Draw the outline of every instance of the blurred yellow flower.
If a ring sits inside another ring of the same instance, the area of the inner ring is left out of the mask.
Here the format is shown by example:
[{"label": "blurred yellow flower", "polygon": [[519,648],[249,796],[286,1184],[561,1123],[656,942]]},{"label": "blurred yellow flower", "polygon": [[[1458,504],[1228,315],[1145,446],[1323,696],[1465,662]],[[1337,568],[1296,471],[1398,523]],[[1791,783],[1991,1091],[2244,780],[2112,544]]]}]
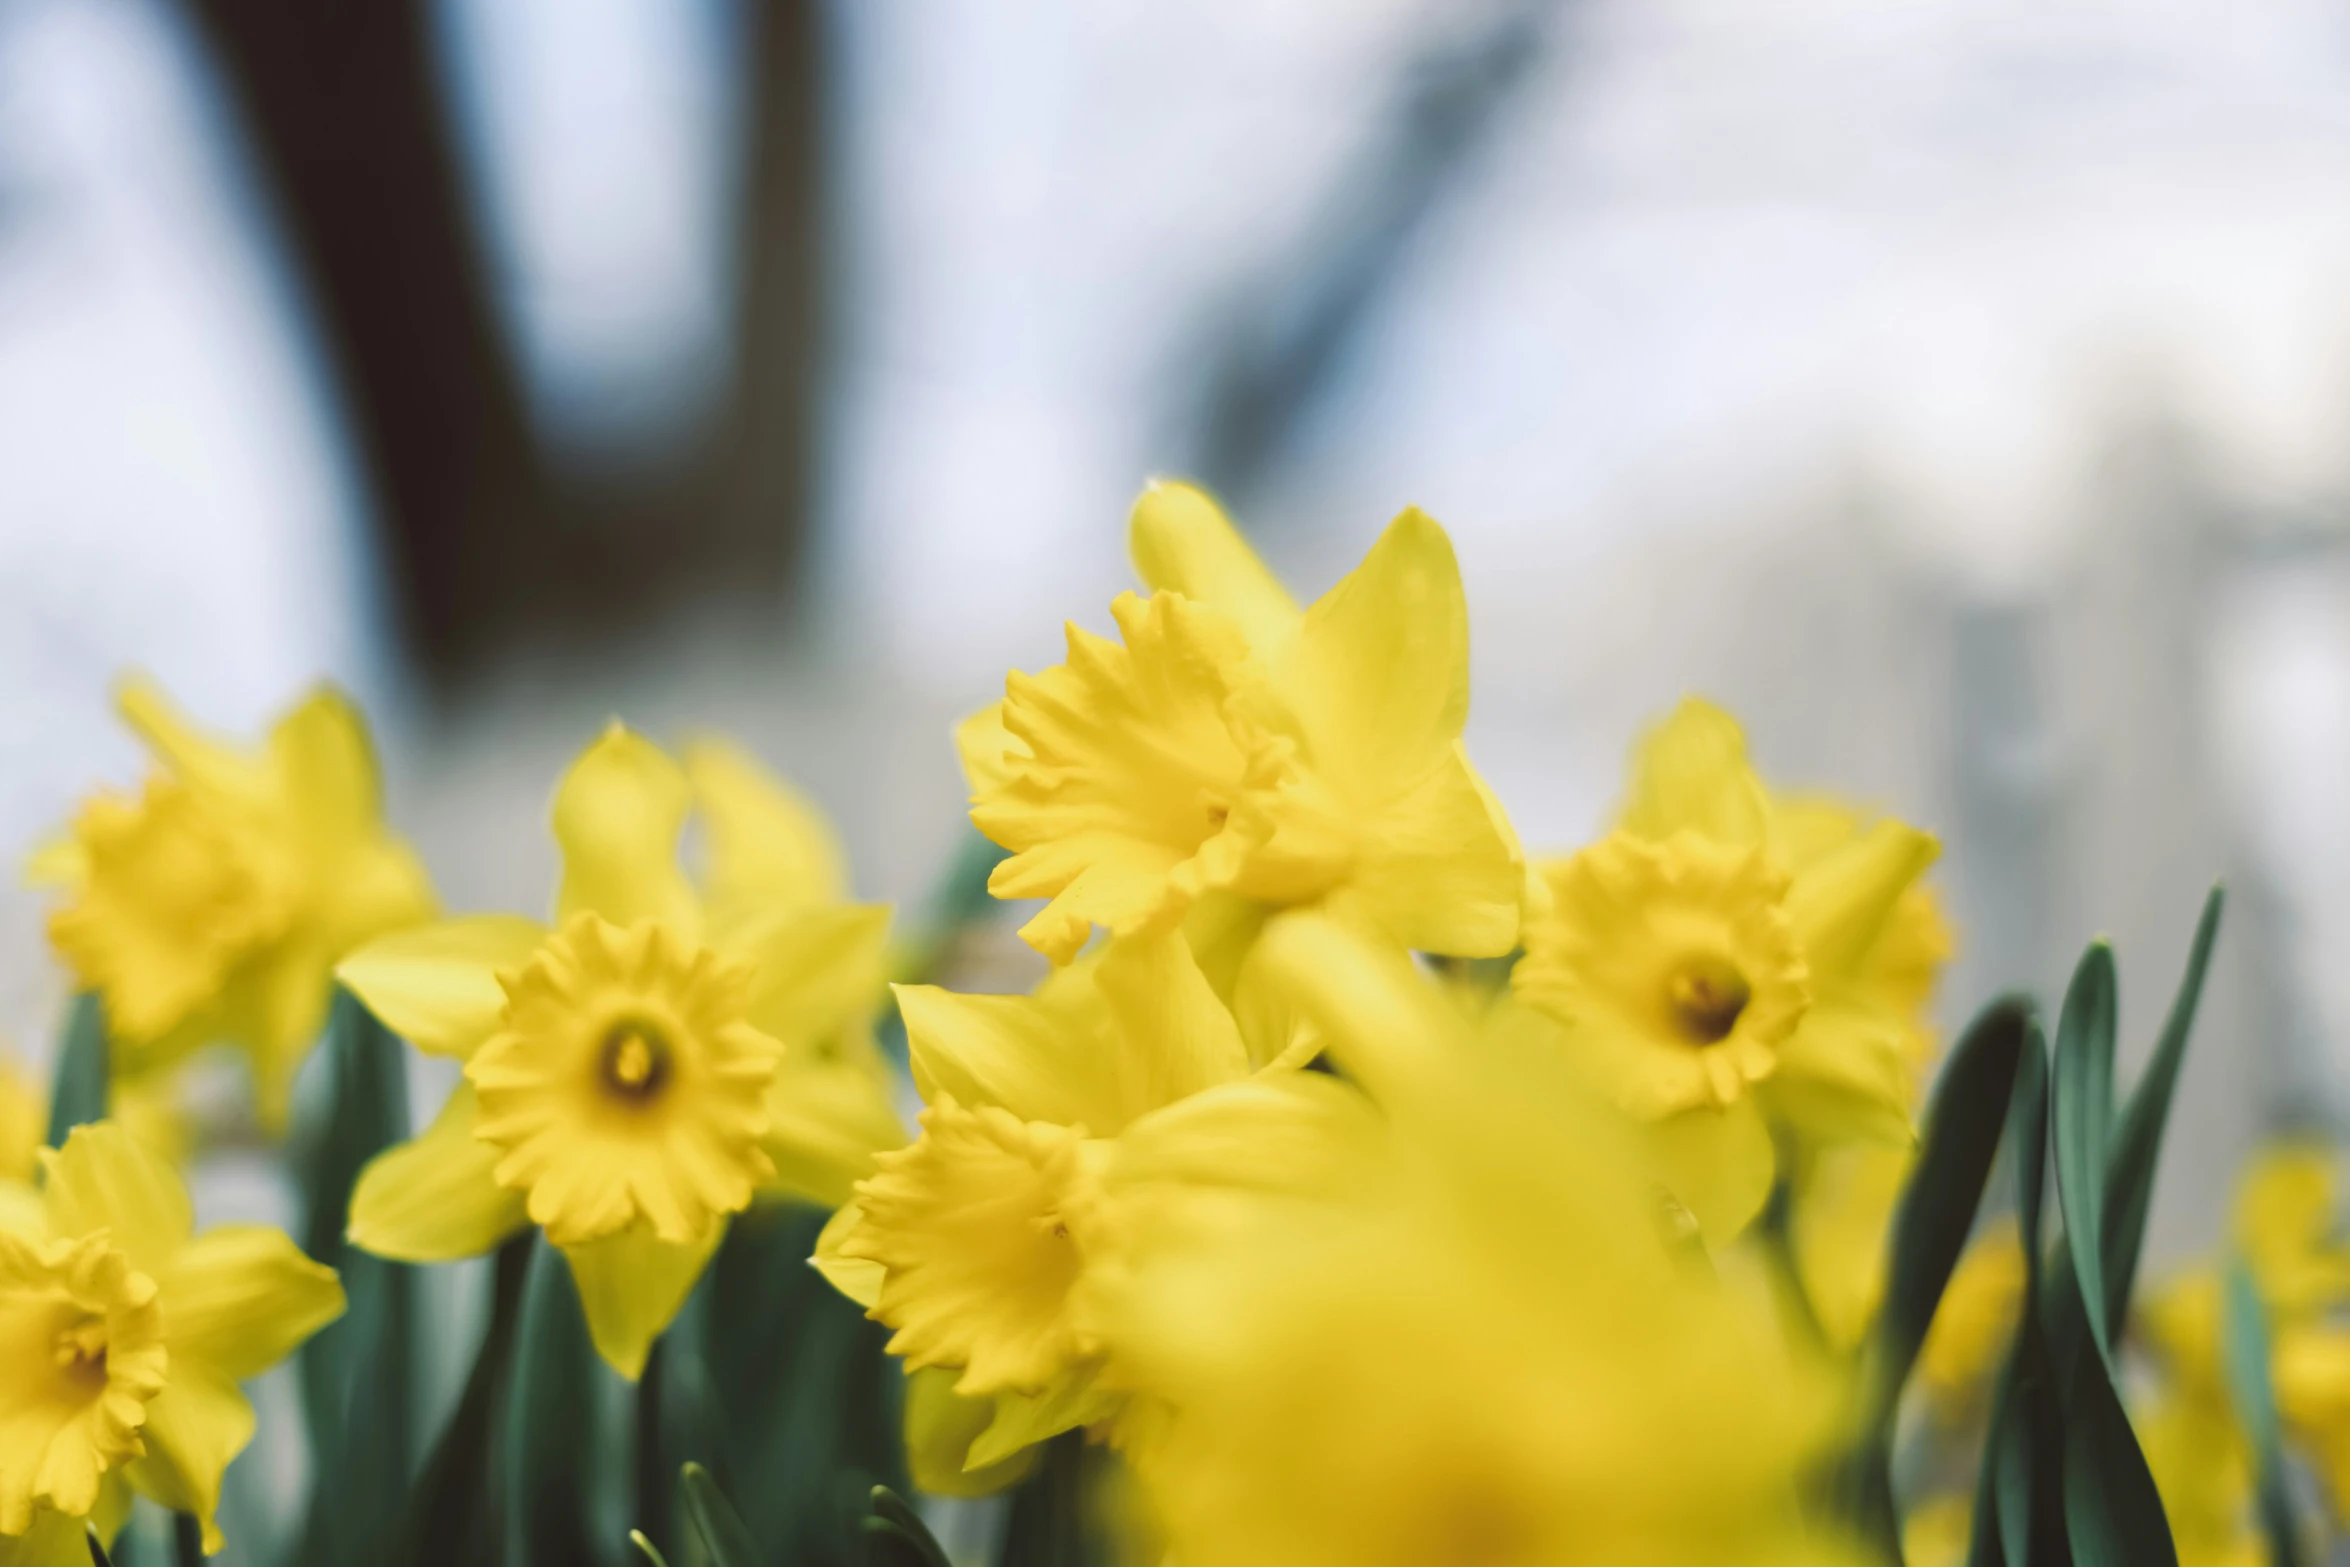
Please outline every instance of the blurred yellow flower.
[{"label": "blurred yellow flower", "polygon": [[913,1370],[952,1368],[958,1395],[995,1400],[992,1422],[966,1442],[966,1464],[982,1470],[1059,1431],[1108,1419],[1119,1404],[1098,1386],[1102,1348],[1080,1321],[1075,1297],[1090,1256],[1107,1241],[1102,1179],[1123,1135],[1143,1136],[1193,1096],[1248,1077],[1251,1067],[1239,1030],[1176,933],[1116,939],[1097,957],[1058,972],[1033,996],[960,995],[924,986],[899,987],[915,1078],[926,1102],[920,1138],[908,1149],[886,1155],[820,1240],[818,1266],[895,1333],[889,1347]]},{"label": "blurred yellow flower", "polygon": [[194,732],[151,686],[131,682],[120,693],[121,712],[154,752],[161,767],[136,798],[101,793],[85,805],[65,836],[35,857],[33,876],[61,887],[65,900],[49,920],[52,942],[82,987],[102,995],[119,1072],[132,1078],[215,1041],[237,1044],[251,1056],[263,1120],[282,1126],[294,1072],[324,1023],[335,962],[360,941],[429,917],[434,905],[427,877],[411,852],[383,824],[375,762],[359,712],[337,692],[316,692],[276,725],[260,755],[239,751]]},{"label": "blurred yellow flower", "polygon": [[[1426,1563],[1783,1563],[1846,1560],[1841,1550],[1802,1534],[1793,1500],[1804,1463],[1828,1434],[1833,1391],[1790,1357],[1758,1300],[1687,1273],[1656,1226],[1645,1152],[1557,1055],[1482,1036],[1399,956],[1317,916],[1292,916],[1267,928],[1264,959],[1322,1028],[1342,1078],[1304,1078],[1360,1105],[1349,1133],[1321,1140],[1338,1171],[1294,1193],[1202,1190],[1216,1218],[1193,1227],[1192,1243],[1131,1249],[1099,1280],[1098,1322],[1117,1350],[1118,1381],[1162,1402],[1166,1416],[1130,1451],[1153,1495],[1175,1559],[1189,1563],[1422,1567]],[[1224,1157],[1239,1184],[1249,1157],[1235,1144]]]},{"label": "blurred yellow flower", "polygon": [[1151,597],[1123,596],[1113,608],[1122,644],[1069,629],[1069,661],[1038,676],[1011,676],[1004,703],[966,723],[958,736],[979,829],[1012,852],[990,883],[997,896],[1051,899],[1022,935],[1058,963],[1073,958],[1097,923],[1119,934],[1168,928],[1207,890],[1221,888],[1276,907],[1326,903],[1416,949],[1465,956],[1500,956],[1516,942],[1524,862],[1507,821],[1460,747],[1468,700],[1467,613],[1450,541],[1424,514],[1408,510],[1388,528],[1359,568],[1301,613],[1208,498],[1186,485],[1156,485],[1136,504],[1132,550]]},{"label": "blurred yellow flower", "polygon": [[199,1519],[208,1552],[221,1548],[214,1516],[224,1469],[252,1437],[255,1414],[237,1385],[278,1362],[343,1311],[344,1295],[333,1271],[310,1261],[279,1231],[227,1225],[194,1237],[188,1197],[173,1171],[114,1125],[104,1123],[75,1130],[61,1151],[46,1154],[39,1221],[0,1230],[0,1479],[0,1536],[58,1538],[44,1514],[121,1516],[125,1483],[164,1507]]},{"label": "blurred yellow flower", "polygon": [[1906,1147],[1928,1036],[1921,1012],[1949,945],[1947,931],[1919,879],[1938,851],[1932,837],[1891,819],[1865,826],[1850,810],[1820,801],[1774,801],[1748,763],[1742,731],[1722,710],[1692,698],[1641,742],[1618,830],[1588,850],[1535,867],[1544,895],[1529,918],[1513,982],[1522,998],[1569,1029],[1568,1046],[1622,1109],[1653,1126],[1674,1187],[1716,1242],[1735,1234],[1760,1210],[1779,1167],[1774,1136],[1808,1147],[1859,1141]]},{"label": "blurred yellow flower", "polygon": [[30,1182],[34,1173],[37,1153],[45,1136],[47,1117],[46,1100],[37,1083],[21,1067],[0,1055],[0,1181]]},{"label": "blurred yellow flower", "polygon": [[[554,929],[517,916],[470,916],[387,936],[353,953],[338,969],[343,981],[392,1029],[423,1050],[464,1060],[466,1078],[428,1131],[369,1164],[353,1197],[351,1240],[368,1250],[404,1260],[436,1262],[481,1253],[534,1222],[568,1258],[598,1351],[633,1379],[738,1211],[762,1188],[830,1206],[843,1200],[878,1152],[904,1141],[865,1022],[879,991],[888,909],[845,902],[837,846],[812,809],[738,753],[715,745],[690,752],[685,768],[617,723],[573,765],[556,793],[552,822],[565,859]],[[697,808],[710,840],[710,866],[699,889],[678,861],[680,834]]]},{"label": "blurred yellow flower", "polygon": [[1991,1386],[2008,1354],[2022,1310],[2027,1267],[2019,1232],[2012,1220],[1989,1228],[1968,1247],[1945,1287],[1917,1362],[1916,1381],[1938,1417],[1951,1425],[1966,1422],[1987,1410]]}]

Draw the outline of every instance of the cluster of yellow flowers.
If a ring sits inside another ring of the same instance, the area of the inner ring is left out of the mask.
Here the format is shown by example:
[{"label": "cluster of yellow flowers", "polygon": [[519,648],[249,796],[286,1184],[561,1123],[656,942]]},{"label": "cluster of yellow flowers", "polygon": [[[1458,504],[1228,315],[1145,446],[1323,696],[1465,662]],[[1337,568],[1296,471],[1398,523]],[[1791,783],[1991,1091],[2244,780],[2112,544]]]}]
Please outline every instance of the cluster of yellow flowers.
[{"label": "cluster of yellow flowers", "polygon": [[[80,1567],[84,1519],[111,1538],[133,1489],[214,1529],[221,1474],[254,1429],[238,1387],[342,1311],[336,1278],[274,1231],[229,1227],[195,1238],[167,1132],[140,1129],[139,1098],[208,1042],[248,1052],[263,1125],[284,1126],[296,1069],[341,986],[415,1049],[463,1066],[431,1127],[368,1164],[349,1200],[350,1243],[406,1263],[466,1259],[534,1230],[567,1261],[596,1351],[633,1380],[747,1207],[785,1200],[831,1209],[813,1265],[886,1328],[907,1372],[907,1460],[926,1491],[975,1496],[1018,1483],[1063,1432],[1110,1444],[1140,1482],[1126,1528],[1182,1564],[1846,1563],[1867,1552],[1809,1502],[1849,1428],[1934,1044],[1925,1013],[1952,939],[1925,877],[1938,846],[1912,825],[1764,783],[1729,715],[1692,699],[1641,739],[1613,826],[1577,852],[1531,860],[1465,750],[1470,623],[1452,545],[1434,521],[1406,511],[1349,576],[1302,610],[1201,491],[1162,483],[1136,504],[1130,543],[1147,591],[1114,602],[1115,639],[1069,628],[1068,655],[959,729],[975,825],[1005,851],[990,890],[1043,903],[1019,932],[1051,971],[1025,996],[895,986],[919,1113],[909,1128],[875,1026],[888,997],[890,911],[853,901],[837,840],[810,802],[722,743],[671,754],[616,723],[575,761],[553,796],[562,872],[550,922],[501,913],[441,918],[421,865],[383,823],[374,763],[357,715],[331,694],[303,703],[253,756],[195,734],[143,686],[123,706],[162,764],[138,797],[95,799],[33,868],[59,891],[53,944],[105,1015],[116,1079],[114,1115],[47,1150],[30,1088],[0,1079],[0,1567]],[[2278,1319],[2284,1410],[2350,1500],[2350,1275],[2320,1158],[2303,1153],[2255,1177],[2245,1245]],[[2174,1512],[2244,1545],[2251,1483],[2218,1373],[2216,1274],[2161,1297],[2146,1333],[2171,1371],[2147,1441]],[[1995,1229],[1960,1266],[1920,1365],[1930,1423],[1979,1430],[2026,1283],[2021,1243]],[[1964,1548],[1964,1497],[1914,1510],[1913,1560]]]}]

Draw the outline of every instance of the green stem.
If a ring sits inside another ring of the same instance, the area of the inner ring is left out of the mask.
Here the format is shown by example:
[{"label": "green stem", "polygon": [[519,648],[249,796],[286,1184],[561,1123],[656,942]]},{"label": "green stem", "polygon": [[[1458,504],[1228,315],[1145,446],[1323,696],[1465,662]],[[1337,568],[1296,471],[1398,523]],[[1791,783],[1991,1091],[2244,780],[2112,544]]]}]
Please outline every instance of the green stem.
[{"label": "green stem", "polygon": [[672,1540],[671,1513],[675,1476],[663,1436],[663,1406],[667,1355],[664,1339],[655,1339],[635,1390],[635,1474],[637,1523],[643,1534],[656,1541]]},{"label": "green stem", "polygon": [[203,1533],[200,1522],[192,1515],[177,1512],[173,1518],[174,1559],[177,1567],[200,1567],[204,1560]]}]

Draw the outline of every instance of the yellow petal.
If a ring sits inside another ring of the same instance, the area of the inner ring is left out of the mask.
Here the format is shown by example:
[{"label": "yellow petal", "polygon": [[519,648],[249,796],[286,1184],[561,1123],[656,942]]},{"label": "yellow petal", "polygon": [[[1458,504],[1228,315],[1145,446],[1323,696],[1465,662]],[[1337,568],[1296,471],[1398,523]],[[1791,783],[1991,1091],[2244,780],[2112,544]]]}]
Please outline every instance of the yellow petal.
[{"label": "yellow petal", "polygon": [[240,1381],[263,1374],[345,1311],[344,1293],[335,1271],[309,1259],[281,1231],[257,1225],[230,1225],[212,1229],[180,1250],[158,1281],[167,1318],[174,1378],[192,1361],[201,1361]]},{"label": "yellow petal", "polygon": [[1906,1020],[1852,1005],[1817,1005],[1779,1045],[1777,1071],[1757,1087],[1772,1115],[1808,1138],[1822,1142],[1861,1141],[1906,1148],[1914,1141],[1913,1082],[1909,1062],[1909,1033]]},{"label": "yellow petal", "polygon": [[1097,1135],[1111,1135],[1139,1115],[1247,1075],[1251,1065],[1234,1017],[1209,985],[1180,932],[1126,937],[1111,944],[1097,969],[1097,984],[1112,1017],[1119,1114],[1115,1124],[1088,1124]]},{"label": "yellow petal", "polygon": [[36,1235],[45,1231],[46,1221],[41,1195],[31,1184],[11,1179],[0,1179],[0,1229],[23,1235]]},{"label": "yellow petal", "polygon": [[1469,640],[1467,610],[1452,546],[1441,527],[1415,508],[1394,520],[1361,565],[1307,610],[1295,639],[1276,663],[1276,687],[1293,709],[1304,734],[1310,765],[1354,801],[1383,802],[1418,784],[1459,737],[1468,713]]},{"label": "yellow petal", "polygon": [[1400,943],[1416,950],[1458,957],[1500,957],[1518,945],[1526,882],[1525,862],[1513,828],[1457,741],[1438,753],[1434,767],[1378,815],[1346,896]]},{"label": "yellow petal", "polygon": [[767,1187],[830,1208],[848,1202],[854,1183],[873,1173],[874,1154],[903,1145],[907,1137],[893,1104],[885,1068],[867,1039],[849,1038],[788,1047],[767,1098],[769,1129],[760,1141],[776,1171]]},{"label": "yellow petal", "polygon": [[692,801],[685,775],[659,747],[615,722],[576,761],[558,788],[553,807],[553,828],[564,859],[558,906],[563,921],[580,912],[592,912],[623,928],[642,920],[658,921],[687,934],[699,934],[699,904],[677,858],[679,839]]},{"label": "yellow petal", "polygon": [[1112,1059],[1095,1033],[1071,1027],[1067,1018],[1033,997],[957,994],[933,986],[893,986],[906,1026],[915,1083],[927,1103],[948,1096],[968,1107],[995,1106],[1023,1120],[1102,1131],[1097,1120],[1116,1117],[1119,1103]]},{"label": "yellow petal", "polygon": [[1640,836],[1660,841],[1685,829],[1732,845],[1759,845],[1768,841],[1769,813],[1765,792],[1747,760],[1744,734],[1733,717],[1716,705],[1695,697],[1685,699],[1666,720],[1647,733],[1639,747],[1621,827]]},{"label": "yellow petal", "polygon": [[839,905],[830,907],[772,909],[725,932],[722,949],[751,959],[757,971],[747,1003],[747,1017],[753,1026],[788,1045],[834,1034],[855,1020],[868,1017],[882,995],[885,945],[893,910],[887,905]]},{"label": "yellow petal", "polygon": [[970,794],[974,799],[1002,788],[1013,776],[1015,762],[1012,753],[1015,747],[1025,756],[1025,746],[1015,740],[1005,726],[1003,706],[999,701],[967,717],[955,727],[954,740]]},{"label": "yellow petal", "polygon": [[125,1475],[140,1492],[168,1510],[190,1514],[200,1520],[207,1554],[220,1551],[223,1541],[215,1519],[222,1477],[227,1466],[250,1441],[256,1424],[253,1409],[229,1374],[202,1362],[188,1364],[175,1357],[166,1386],[148,1405],[144,1431],[146,1454],[126,1465]]},{"label": "yellow petal", "polygon": [[971,1445],[966,1462],[971,1470],[985,1473],[1010,1463],[1038,1444],[1062,1432],[1099,1423],[1116,1415],[1123,1402],[1118,1396],[1098,1388],[1096,1367],[1076,1367],[1055,1377],[1035,1392],[1004,1392],[994,1395],[994,1419]]},{"label": "yellow petal", "polygon": [[844,898],[849,890],[844,856],[833,828],[814,802],[732,743],[708,739],[688,747],[683,760],[695,802],[709,835],[708,892],[714,905],[745,901],[771,905],[830,903]]},{"label": "yellow petal", "polygon": [[328,840],[373,835],[380,827],[381,802],[377,765],[362,717],[345,696],[329,688],[320,688],[277,723],[269,736],[269,754],[286,800],[300,823],[318,838]]},{"label": "yellow petal", "polygon": [[1761,1210],[1775,1178],[1776,1157],[1768,1131],[1752,1098],[1744,1097],[1721,1109],[1702,1108],[1666,1118],[1650,1128],[1661,1175],[1668,1190],[1695,1216],[1708,1247],[1720,1248],[1736,1238]]},{"label": "yellow petal", "polygon": [[53,887],[71,890],[79,887],[89,874],[89,855],[78,838],[66,831],[35,846],[28,857],[24,873],[25,884],[32,887]]},{"label": "yellow petal", "polygon": [[499,1186],[492,1174],[504,1151],[473,1136],[478,1102],[473,1084],[461,1082],[427,1132],[376,1157],[364,1168],[353,1195],[349,1232],[351,1243],[378,1255],[409,1262],[451,1261],[485,1253],[527,1225],[526,1194]]},{"label": "yellow petal", "polygon": [[564,1248],[596,1349],[610,1366],[631,1382],[641,1374],[652,1345],[674,1318],[726,1232],[725,1223],[713,1223],[701,1240],[678,1244],[659,1241],[648,1227],[634,1227],[597,1241]]},{"label": "yellow petal", "polygon": [[524,964],[548,932],[536,922],[517,916],[491,914],[464,916],[379,937],[350,954],[335,968],[336,975],[388,1028],[426,1053],[463,1059],[497,1028],[507,999],[496,975]]},{"label": "yellow petal", "polygon": [[1825,991],[1860,968],[1875,947],[1897,905],[1939,854],[1934,837],[1897,821],[1885,820],[1816,859],[1791,883],[1788,913],[1817,984]]},{"label": "yellow petal", "polygon": [[846,1256],[841,1248],[862,1222],[862,1211],[854,1200],[842,1205],[820,1231],[810,1264],[844,1296],[870,1311],[877,1302],[886,1279],[886,1267],[868,1258]]},{"label": "yellow petal", "polygon": [[1139,576],[1153,590],[1175,591],[1218,610],[1237,623],[1256,651],[1269,656],[1297,625],[1301,614],[1290,596],[1237,531],[1214,500],[1193,485],[1158,480],[1135,503],[1130,522],[1130,553]]},{"label": "yellow petal", "polygon": [[158,1278],[187,1239],[193,1224],[188,1195],[177,1174],[112,1121],[76,1127],[61,1150],[43,1151],[43,1201],[49,1235],[59,1238],[78,1237],[105,1229],[137,1270]]},{"label": "yellow petal", "polygon": [[123,681],[115,692],[118,711],[172,772],[192,785],[250,799],[266,793],[267,782],[263,769],[254,759],[200,733],[181,715],[157,686],[143,679],[134,678]]},{"label": "yellow petal", "polygon": [[29,1530],[20,1536],[0,1536],[0,1567],[89,1567],[93,1559],[87,1543],[88,1524],[86,1520],[44,1507],[35,1510]]},{"label": "yellow petal", "polygon": [[964,1497],[989,1496],[1021,1480],[1033,1469],[1034,1454],[1023,1452],[1012,1460],[975,1469],[966,1466],[972,1444],[996,1417],[997,1400],[965,1397],[953,1391],[958,1372],[944,1367],[913,1371],[907,1381],[904,1423],[909,1475],[918,1489],[934,1495]]}]

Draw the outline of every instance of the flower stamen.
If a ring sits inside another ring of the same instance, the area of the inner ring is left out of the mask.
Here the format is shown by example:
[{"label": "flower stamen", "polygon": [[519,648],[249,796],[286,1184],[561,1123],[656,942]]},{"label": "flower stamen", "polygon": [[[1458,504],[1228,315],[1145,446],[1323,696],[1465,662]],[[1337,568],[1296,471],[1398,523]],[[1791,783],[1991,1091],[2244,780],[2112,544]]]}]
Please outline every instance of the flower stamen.
[{"label": "flower stamen", "polygon": [[1716,956],[1691,959],[1674,970],[1667,982],[1667,1002],[1678,1030],[1695,1045],[1716,1044],[1732,1032],[1752,996],[1750,983],[1734,965]]}]

